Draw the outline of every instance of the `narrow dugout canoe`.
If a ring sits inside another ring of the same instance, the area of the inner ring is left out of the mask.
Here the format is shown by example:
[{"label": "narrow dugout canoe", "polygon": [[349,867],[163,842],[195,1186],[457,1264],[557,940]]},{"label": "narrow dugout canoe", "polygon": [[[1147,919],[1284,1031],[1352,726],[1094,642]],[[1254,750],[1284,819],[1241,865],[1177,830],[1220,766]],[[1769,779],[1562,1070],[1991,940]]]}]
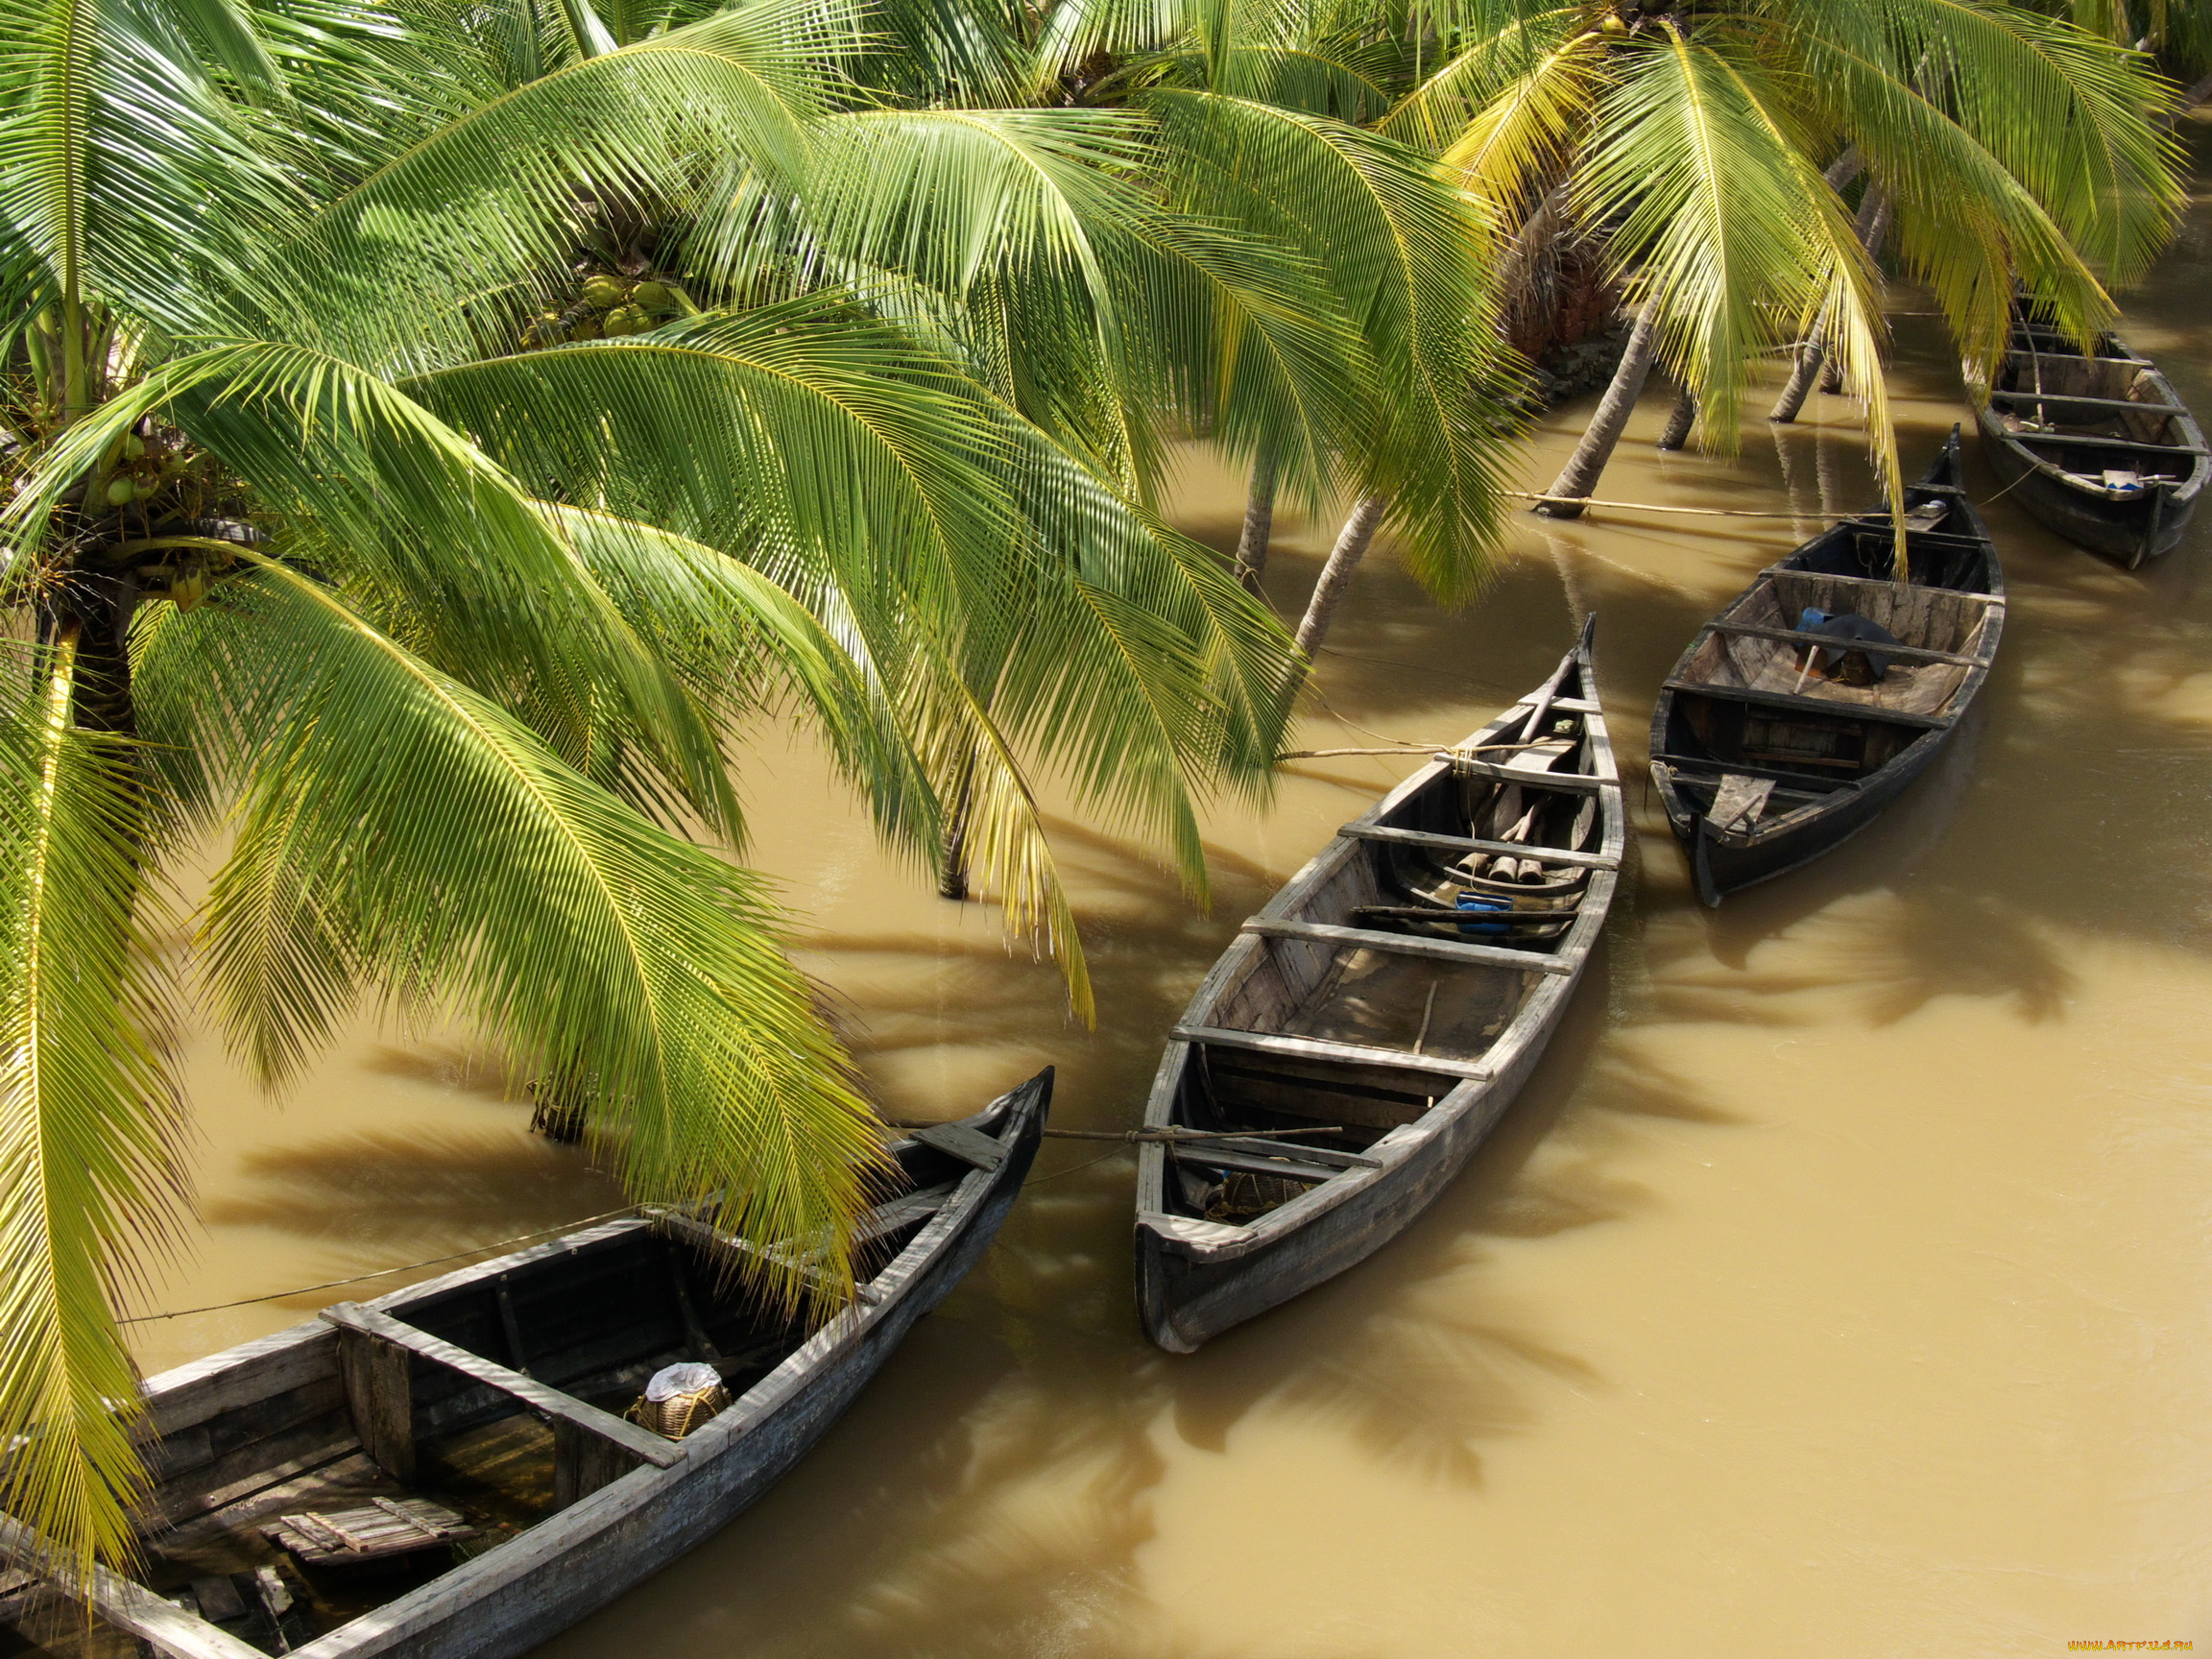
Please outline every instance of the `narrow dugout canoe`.
[{"label": "narrow dugout canoe", "polygon": [[[98,1616],[61,1620],[72,1653],[158,1651],[186,1659],[246,1659],[289,1648],[300,1659],[497,1659],[532,1648],[699,1545],[766,1491],[829,1429],[916,1321],[951,1291],[988,1246],[1021,1189],[1044,1127],[1053,1082],[1049,1069],[968,1119],[917,1131],[893,1143],[902,1188],[864,1218],[858,1298],[812,1333],[732,1286],[729,1259],[759,1249],[671,1211],[618,1220],[429,1281],[155,1377],[146,1385],[156,1485],[139,1580],[100,1571],[88,1585],[63,1573],[27,1584],[39,1546],[20,1524],[0,1517],[0,1542],[16,1569],[11,1600],[56,1588]],[[653,1372],[685,1359],[711,1365],[734,1399],[679,1442],[619,1416]],[[468,1540],[373,1561],[413,1521],[437,1528]],[[278,1550],[263,1530],[330,1546],[320,1566]],[[327,1565],[348,1535],[365,1546],[343,1570]]]},{"label": "narrow dugout canoe", "polygon": [[[1653,712],[1650,767],[1671,827],[1687,851],[1699,898],[1708,905],[1827,853],[1865,827],[1933,762],[1984,681],[1996,654],[2005,617],[2003,580],[1993,543],[1962,490],[1957,427],[1925,475],[1906,491],[1910,583],[1896,583],[1889,515],[1880,511],[1841,521],[1770,567],[1698,633],[1666,682]],[[1894,635],[1899,646],[1868,645],[1887,665],[1879,683],[1854,685],[1805,663],[1835,652],[1836,638],[1805,634],[1799,627],[1807,611],[1863,617]]]},{"label": "narrow dugout canoe", "polygon": [[1359,1262],[1401,1231],[1462,1166],[1519,1094],[1554,1030],[1599,940],[1616,889],[1625,838],[1621,785],[1597,695],[1589,626],[1549,681],[1346,828],[1251,920],[1201,984],[1166,1046],[1143,1120],[1150,1131],[1213,1137],[1140,1144],[1135,1270],[1142,1322],[1155,1343],[1184,1353]]},{"label": "narrow dugout canoe", "polygon": [[2083,357],[2075,344],[2032,318],[2016,314],[2010,349],[1977,417],[1987,457],[2009,494],[2045,525],[2075,542],[2133,567],[2176,546],[2193,515],[2212,464],[2200,424],[2157,367],[2110,333],[2099,337],[2094,356]]}]

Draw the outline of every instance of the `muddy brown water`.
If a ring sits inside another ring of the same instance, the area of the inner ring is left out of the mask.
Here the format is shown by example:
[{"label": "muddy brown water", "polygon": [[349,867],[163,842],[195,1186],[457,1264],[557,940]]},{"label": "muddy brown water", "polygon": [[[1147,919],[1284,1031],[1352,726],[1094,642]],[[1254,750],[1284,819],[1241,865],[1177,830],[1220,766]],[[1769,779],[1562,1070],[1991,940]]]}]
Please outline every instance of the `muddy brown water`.
[{"label": "muddy brown water", "polygon": [[[1990,508],[2013,597],[2002,660],[1953,756],[1877,828],[1819,865],[1706,914],[1651,804],[1632,787],[1643,845],[1604,950],[1531,1088],[1463,1178],[1400,1240],[1362,1267],[1187,1359],[1150,1351],[1136,1330],[1128,1280],[1130,1159],[1054,1143],[996,1250],[801,1468],[744,1518],[543,1651],[549,1658],[1104,1656],[2043,1655],[2096,1638],[2212,1642],[2212,518],[2156,568],[2130,576],[2056,541],[2001,499]],[[805,742],[770,733],[746,760],[757,853],[813,926],[805,961],[849,1001],[867,1071],[896,1114],[956,1116],[1046,1062],[1060,1066],[1059,1124],[1106,1129],[1136,1120],[1166,1028],[1238,921],[1410,761],[1353,757],[1293,765],[1266,809],[1219,808],[1206,830],[1216,891],[1204,915],[1124,836],[1063,811],[1054,826],[1100,994],[1095,1032],[1069,1023],[1053,971],[1002,949],[989,911],[947,905],[876,850],[865,821]],[[1362,573],[1331,642],[1300,747],[1455,739],[1542,676],[1595,609],[1600,680],[1625,769],[1638,765],[1653,691],[1697,622],[1830,513],[1866,500],[1860,442],[1835,398],[1778,435],[1753,418],[1734,458],[1654,453],[1668,397],[1654,387],[1600,493],[1669,505],[1800,510],[1791,520],[1605,515],[1570,526],[1519,517],[1494,587],[1472,610],[1440,613],[1386,558]],[[619,1193],[572,1151],[545,1143],[467,1041],[393,1036],[364,1023],[281,1104],[266,1101],[202,1038],[189,1050],[205,1238],[140,1305],[195,1308],[458,1251],[616,1207]],[[2211,208],[2200,200],[2181,247],[2132,302],[2128,327],[2200,410],[2212,409]],[[179,1362],[401,1280],[132,1327],[148,1367]],[[1963,408],[1931,323],[1898,320],[1906,457],[1915,469]],[[1241,486],[1193,454],[1178,513],[1195,534],[1231,546]],[[1283,525],[1269,592],[1294,615],[1332,526]],[[1548,482],[1584,410],[1547,420],[1517,478]]]}]

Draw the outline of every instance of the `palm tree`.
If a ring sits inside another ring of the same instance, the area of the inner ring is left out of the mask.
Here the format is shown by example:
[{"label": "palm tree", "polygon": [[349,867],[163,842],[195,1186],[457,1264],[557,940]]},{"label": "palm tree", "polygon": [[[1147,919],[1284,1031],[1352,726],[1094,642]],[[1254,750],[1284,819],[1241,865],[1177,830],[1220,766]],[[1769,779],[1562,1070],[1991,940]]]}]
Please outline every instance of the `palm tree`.
[{"label": "palm tree", "polygon": [[[1291,660],[1282,632],[1208,553],[1150,517],[1103,431],[1150,442],[1109,409],[1032,410],[1061,371],[1080,395],[1139,385],[1140,348],[1108,378],[1053,364],[1054,337],[987,375],[996,314],[1059,255],[1009,230],[948,282],[919,228],[930,185],[967,158],[899,142],[840,75],[868,46],[852,12],[797,0],[614,31],[582,4],[375,11],[5,0],[0,6],[0,419],[6,421],[5,601],[16,621],[0,683],[0,1005],[9,1032],[0,1059],[0,1431],[12,1444],[4,1505],[78,1559],[128,1557],[142,1473],[131,1438],[135,1379],[110,1312],[140,1261],[177,1241],[183,1108],[159,1040],[180,990],[161,970],[165,865],[218,828],[232,846],[194,924],[222,1024],[272,1082],[287,1076],[362,994],[402,1012],[462,1011],[526,1068],[588,1088],[595,1131],[639,1198],[713,1199],[733,1230],[814,1239],[833,1280],[880,1151],[846,1058],[777,942],[778,915],[760,881],[676,830],[742,837],[724,748],[739,717],[794,702],[818,722],[888,836],[926,861],[944,832],[943,781],[974,780],[973,839],[1017,926],[1046,929],[1083,993],[1071,925],[1037,833],[1024,768],[1058,764],[1100,809],[1162,830],[1186,870],[1199,868],[1192,792],[1265,779]],[[1051,155],[1063,197],[1090,192],[1176,257],[1197,247],[1221,306],[1264,301],[1271,337],[1311,353],[1334,313],[1304,261],[1119,188],[1121,134],[1104,132]],[[999,123],[1004,172],[1051,151]]]},{"label": "palm tree", "polygon": [[[1816,336],[1850,390],[1864,400],[1878,469],[1894,481],[1894,447],[1880,370],[1877,273],[1840,189],[1853,177],[1887,204],[1890,242],[1903,268],[1932,288],[1970,365],[1987,364],[2002,347],[2015,276],[2082,334],[2111,314],[2102,280],[2125,281],[2142,269],[2171,227],[2179,200],[2173,152],[2153,120],[2164,95],[2132,56],[2072,25],[1999,0],[1963,8],[1937,0],[1788,0],[1781,4],[1551,5],[1535,0],[1491,0],[1473,9],[1467,38],[1383,126],[1434,142],[1447,168],[1506,223],[1526,222],[1563,180],[1575,221],[1605,238],[1639,313],[1638,329],[1599,414],[1551,495],[1587,498],[1651,364],[1662,361],[1695,399],[1706,443],[1730,443],[1743,387],[1765,352]],[[1573,516],[1578,506],[1551,501],[1542,510]]]},{"label": "palm tree", "polygon": [[[1136,429],[1199,432],[1252,467],[1252,488],[1235,572],[1252,589],[1261,585],[1274,506],[1284,491],[1314,506],[1345,492],[1378,504],[1360,522],[1391,524],[1416,573],[1443,597],[1463,597],[1479,579],[1497,537],[1497,461],[1515,378],[1489,310],[1484,222],[1420,153],[1371,129],[1412,64],[1384,63],[1398,49],[1359,43],[1314,9],[1236,5],[1226,8],[1070,0],[1030,18],[981,9],[896,4],[891,34],[909,48],[880,67],[887,95],[957,120],[974,119],[974,103],[1038,106],[1021,118],[1036,132],[1111,131],[1143,137],[1142,169],[1158,201],[1262,244],[1287,248],[1322,279],[1305,313],[1334,334],[1316,354],[1281,336],[1282,300],[1193,291],[1188,277],[1148,276],[1136,308],[1122,301],[1117,326],[1149,316],[1173,333],[1144,358],[1178,365],[1148,399],[1155,414]],[[1119,445],[1129,489],[1153,490],[1153,456]],[[1113,338],[1101,334],[1097,361],[1113,362]]]}]

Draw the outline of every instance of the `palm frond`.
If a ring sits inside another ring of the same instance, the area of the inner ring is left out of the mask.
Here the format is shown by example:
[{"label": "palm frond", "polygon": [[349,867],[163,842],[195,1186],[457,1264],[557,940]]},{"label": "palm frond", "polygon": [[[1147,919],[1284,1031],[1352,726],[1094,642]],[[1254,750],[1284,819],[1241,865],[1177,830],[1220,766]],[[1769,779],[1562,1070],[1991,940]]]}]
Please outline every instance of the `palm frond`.
[{"label": "palm frond", "polygon": [[74,727],[75,636],[67,633],[50,649],[10,651],[0,729],[0,1433],[10,1444],[4,1508],[40,1532],[69,1561],[128,1561],[137,1546],[130,1510],[148,1481],[131,1435],[138,1399],[136,1372],[113,1324],[109,1295],[177,1239],[175,1211],[181,1198],[172,1083],[148,1041],[151,989],[135,953],[142,808],[126,744]]},{"label": "palm frond", "polygon": [[[236,852],[215,881],[203,925],[209,963],[234,1032],[277,1060],[312,1040],[348,977],[375,984],[408,1009],[462,1009],[510,1053],[590,1078],[595,1124],[625,1185],[642,1200],[716,1203],[728,1228],[756,1238],[815,1240],[833,1279],[847,1272],[846,1240],[881,1151],[841,1049],[817,1018],[807,985],[778,950],[761,882],[654,826],[565,764],[511,714],[401,648],[324,586],[256,555],[261,574],[226,583],[221,598],[170,627],[169,670],[197,673],[250,748],[252,784]],[[768,1265],[772,1286],[792,1301],[813,1292],[792,1272]]]}]

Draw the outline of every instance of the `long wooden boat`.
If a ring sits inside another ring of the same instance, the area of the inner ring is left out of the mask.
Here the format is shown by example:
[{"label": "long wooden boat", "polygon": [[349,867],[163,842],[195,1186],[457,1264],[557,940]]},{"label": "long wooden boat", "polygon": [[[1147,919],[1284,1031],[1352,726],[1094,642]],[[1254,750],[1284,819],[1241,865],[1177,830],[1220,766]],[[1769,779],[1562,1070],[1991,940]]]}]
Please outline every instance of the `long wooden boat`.
[{"label": "long wooden boat", "polygon": [[[1925,476],[1905,491],[1911,581],[1897,582],[1890,516],[1884,510],[1842,520],[1768,568],[1699,632],[1666,681],[1654,709],[1649,753],[1653,779],[1705,904],[1800,866],[1863,830],[1935,759],[1983,684],[1996,654],[2005,617],[2003,578],[1992,541],[1962,489],[1957,427]],[[1838,636],[1805,631],[1809,612],[1873,622],[1899,642],[1839,651]],[[1854,684],[1873,671],[1872,659],[1887,669],[1874,684]]]},{"label": "long wooden boat", "polygon": [[1166,1046],[1145,1114],[1137,1190],[1136,1275],[1143,1325],[1160,1346],[1183,1353],[1358,1262],[1400,1232],[1462,1166],[1515,1098],[1543,1052],[1599,938],[1615,892],[1625,841],[1622,790],[1597,694],[1589,627],[1545,684],[1351,823],[1254,917],[1202,982]]},{"label": "long wooden boat", "polygon": [[2032,316],[2017,313],[2008,351],[1978,417],[1986,455],[2007,489],[2035,518],[2073,541],[2134,567],[2177,544],[2197,506],[2212,464],[2201,428],[2156,365],[2109,333],[2100,336],[2093,356]]},{"label": "long wooden boat", "polygon": [[[1050,1070],[965,1119],[919,1130],[891,1144],[902,1179],[862,1223],[857,1297],[816,1330],[738,1288],[731,1267],[763,1246],[721,1234],[685,1213],[661,1211],[599,1225],[358,1305],[158,1376],[145,1385],[157,1482],[144,1534],[146,1572],[130,1578],[100,1570],[87,1582],[60,1568],[19,1523],[0,1519],[17,1603],[34,1591],[89,1607],[117,1655],[151,1649],[184,1659],[250,1659],[289,1650],[301,1659],[496,1659],[530,1649],[702,1543],[769,1488],[822,1436],[918,1319],[954,1287],[991,1242],[1028,1171],[1049,1106]],[[650,1375],[683,1360],[712,1367],[732,1400],[682,1439],[664,1438],[622,1415]],[[65,1647],[87,1653],[81,1611]]]}]

